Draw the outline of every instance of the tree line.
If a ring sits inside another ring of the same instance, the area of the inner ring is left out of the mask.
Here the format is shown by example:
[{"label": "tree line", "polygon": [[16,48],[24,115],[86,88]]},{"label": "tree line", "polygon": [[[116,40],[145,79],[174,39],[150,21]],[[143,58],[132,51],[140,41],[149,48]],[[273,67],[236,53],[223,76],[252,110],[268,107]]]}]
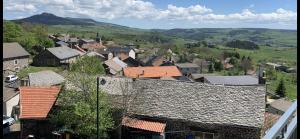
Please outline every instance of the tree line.
[{"label": "tree line", "polygon": [[48,37],[48,30],[47,26],[38,24],[33,24],[25,22],[19,24],[9,21],[4,21],[3,24],[3,42],[17,42],[23,46],[25,50],[27,50],[30,54],[34,55],[38,53],[38,51],[44,48],[52,47],[54,46],[54,42],[50,39]]}]

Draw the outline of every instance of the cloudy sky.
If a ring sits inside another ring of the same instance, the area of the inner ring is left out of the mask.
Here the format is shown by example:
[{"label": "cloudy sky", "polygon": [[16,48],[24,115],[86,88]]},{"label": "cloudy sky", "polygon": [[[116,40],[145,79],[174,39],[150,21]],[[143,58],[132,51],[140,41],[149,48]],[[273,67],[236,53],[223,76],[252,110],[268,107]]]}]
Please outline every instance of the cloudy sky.
[{"label": "cloudy sky", "polygon": [[4,0],[4,19],[8,20],[22,18],[45,12],[52,13],[59,16],[66,17],[77,17],[90,18],[95,20],[123,25],[133,27],[150,29],[148,28],[161,28],[165,29],[176,28],[265,28],[288,29],[297,29],[297,0]]}]

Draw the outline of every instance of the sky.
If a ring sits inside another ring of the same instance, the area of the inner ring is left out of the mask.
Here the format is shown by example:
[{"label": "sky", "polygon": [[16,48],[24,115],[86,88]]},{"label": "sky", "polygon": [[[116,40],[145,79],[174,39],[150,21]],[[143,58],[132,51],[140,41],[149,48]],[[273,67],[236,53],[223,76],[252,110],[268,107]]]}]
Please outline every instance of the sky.
[{"label": "sky", "polygon": [[98,21],[112,23],[131,27],[147,29],[160,29],[183,28],[261,28],[284,29],[297,29],[297,0],[3,0],[4,9],[3,14],[5,20],[18,19],[45,12],[54,14],[63,17],[71,17],[90,18]]}]

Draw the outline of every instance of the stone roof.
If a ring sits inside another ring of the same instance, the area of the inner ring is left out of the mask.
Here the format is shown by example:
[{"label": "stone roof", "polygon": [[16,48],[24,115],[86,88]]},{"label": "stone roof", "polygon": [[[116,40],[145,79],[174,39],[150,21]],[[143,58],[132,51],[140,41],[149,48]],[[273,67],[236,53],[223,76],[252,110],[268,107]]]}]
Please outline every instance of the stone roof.
[{"label": "stone roof", "polygon": [[68,46],[68,44],[62,41],[59,41],[55,43],[58,44],[62,46]]},{"label": "stone roof", "polygon": [[117,57],[114,57],[114,58],[104,61],[104,64],[108,66],[110,70],[110,72],[111,74],[115,74],[123,70],[123,68],[127,67],[127,64],[122,61]]},{"label": "stone roof", "polygon": [[28,76],[29,78],[30,86],[48,86],[57,85],[63,83],[65,81],[64,77],[63,77],[60,75],[50,70],[46,70],[48,71],[42,71],[33,73],[29,73]]},{"label": "stone roof", "polygon": [[19,43],[13,42],[15,43],[3,43],[3,59],[12,58],[25,56],[29,56],[30,55]]},{"label": "stone roof", "polygon": [[68,59],[73,57],[81,55],[79,54],[81,53],[77,53],[79,52],[75,50],[65,46],[61,46],[63,47],[59,47],[47,48],[48,51],[61,60]]},{"label": "stone roof", "polygon": [[176,63],[175,65],[180,68],[200,68],[197,64],[191,63]]},{"label": "stone roof", "polygon": [[262,86],[233,86],[213,85],[194,82],[174,81],[169,81],[153,79],[141,79],[131,80],[127,78],[100,77],[106,79],[106,84],[99,87],[109,94],[114,95],[122,94],[122,88],[128,83],[129,92],[137,92],[136,99],[132,105],[133,110],[129,111],[137,115],[171,119],[187,121],[198,123],[211,124],[236,125],[241,126],[256,127],[260,128],[263,124],[264,120],[265,106],[265,88]]},{"label": "stone roof", "polygon": [[134,49],[127,47],[109,47],[105,50],[108,51],[115,53],[118,53],[122,52],[129,53],[131,49],[132,50]]},{"label": "stone roof", "polygon": [[204,77],[209,83],[213,84],[217,84],[232,85],[257,85],[258,83],[258,78],[257,78],[253,76],[204,76]]},{"label": "stone roof", "polygon": [[294,103],[288,100],[283,98],[284,99],[279,99],[274,101],[270,103],[270,107],[271,105],[272,107],[281,111],[284,112]]}]

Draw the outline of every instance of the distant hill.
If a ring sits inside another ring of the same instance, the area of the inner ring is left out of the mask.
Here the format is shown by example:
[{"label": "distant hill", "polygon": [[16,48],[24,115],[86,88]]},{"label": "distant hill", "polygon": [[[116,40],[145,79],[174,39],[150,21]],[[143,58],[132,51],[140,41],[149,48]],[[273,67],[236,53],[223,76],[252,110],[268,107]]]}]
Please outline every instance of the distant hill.
[{"label": "distant hill", "polygon": [[160,43],[164,42],[168,43],[177,38],[185,40],[185,42],[191,42],[204,41],[211,42],[215,44],[226,44],[226,43],[234,40],[249,41],[254,42],[259,45],[265,45],[277,47],[297,47],[297,30],[284,30],[276,29],[254,28],[210,28],[174,29],[141,29],[128,27],[115,24],[100,22],[96,21],[92,19],[82,18],[60,17],[50,13],[44,13],[21,19],[16,20],[12,20],[18,23],[23,22],[37,23],[42,24],[49,25],[51,31],[63,31],[72,32],[76,34],[84,33],[88,36],[99,32],[104,35],[107,35],[113,38],[118,39],[129,41],[131,40],[134,41],[146,41]]},{"label": "distant hill", "polygon": [[34,15],[26,18],[14,20],[11,21],[19,23],[24,22],[35,23],[49,25],[100,25],[117,26],[121,26],[119,25],[113,24],[101,22],[98,22],[92,19],[84,18],[78,18],[64,17],[60,17],[50,13],[41,13],[43,14]]}]

